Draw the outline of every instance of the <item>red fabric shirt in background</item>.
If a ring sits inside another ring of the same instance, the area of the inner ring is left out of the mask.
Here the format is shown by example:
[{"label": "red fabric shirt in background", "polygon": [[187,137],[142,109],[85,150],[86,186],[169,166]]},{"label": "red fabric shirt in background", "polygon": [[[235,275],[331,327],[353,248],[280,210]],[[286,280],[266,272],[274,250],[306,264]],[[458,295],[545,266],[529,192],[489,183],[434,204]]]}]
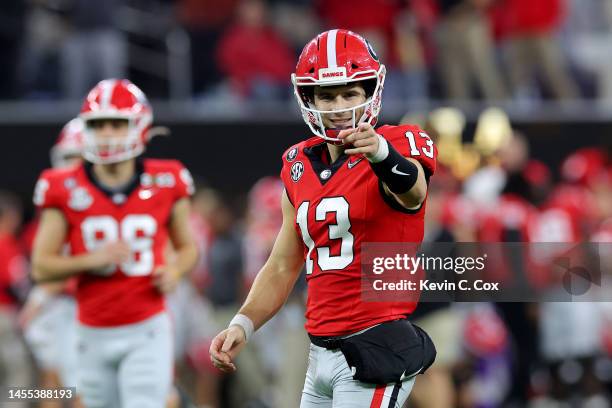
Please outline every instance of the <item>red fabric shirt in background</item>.
[{"label": "red fabric shirt in background", "polygon": [[221,27],[229,21],[232,17],[238,4],[238,0],[180,0],[177,4],[177,15],[180,21],[189,28],[217,28]]},{"label": "red fabric shirt in background", "polygon": [[217,53],[217,61],[220,70],[233,81],[239,92],[245,94],[249,93],[251,81],[264,78],[272,82],[287,83],[294,67],[295,59],[292,50],[284,39],[272,29],[267,27],[253,28],[240,25],[235,25],[227,30],[219,42]]},{"label": "red fabric shirt in background", "polygon": [[350,3],[344,0],[318,0],[315,4],[316,10],[319,16],[324,20],[326,25],[325,29],[348,29],[361,35],[368,36],[363,32],[373,30],[378,31],[384,36],[386,44],[385,45],[387,51],[384,60],[385,65],[392,66],[398,62],[398,56],[395,51],[395,20],[402,8],[401,2],[394,0],[353,0]]},{"label": "red fabric shirt in background", "polygon": [[393,25],[395,15],[399,12],[401,7],[398,1],[388,0],[354,0],[350,2],[350,6],[345,0],[319,0],[316,4],[316,8],[319,15],[327,20],[328,24],[333,24],[335,28],[343,29],[347,28],[376,29],[376,28],[383,29]]},{"label": "red fabric shirt in background", "polygon": [[557,30],[565,17],[565,8],[562,0],[503,0],[491,8],[489,16],[491,20],[495,37],[497,39],[502,39],[508,36],[530,34],[546,34]]},{"label": "red fabric shirt in background", "polygon": [[10,307],[17,306],[16,299],[10,295],[10,289],[20,285],[20,283],[26,280],[28,271],[26,259],[19,243],[15,237],[3,233],[0,237],[0,307]]},{"label": "red fabric shirt in background", "polygon": [[24,255],[30,259],[33,247],[34,241],[39,224],[39,217],[37,214],[32,220],[23,227],[20,237],[21,245],[24,251]]}]

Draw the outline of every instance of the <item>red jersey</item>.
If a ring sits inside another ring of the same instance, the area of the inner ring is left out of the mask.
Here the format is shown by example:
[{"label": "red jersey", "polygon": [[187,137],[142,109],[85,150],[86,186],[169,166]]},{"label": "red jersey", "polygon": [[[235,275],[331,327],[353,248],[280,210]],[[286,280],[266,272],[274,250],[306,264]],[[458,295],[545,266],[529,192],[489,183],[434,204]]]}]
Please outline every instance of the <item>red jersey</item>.
[{"label": "red jersey", "polygon": [[16,238],[11,235],[5,234],[0,234],[0,307],[17,307],[17,300],[11,292],[22,285],[27,281],[28,269],[28,265],[20,245]]},{"label": "red jersey", "polygon": [[[489,258],[485,276],[487,280],[502,282],[509,284],[517,279],[523,278],[514,269],[516,265],[510,257],[516,257],[515,252],[509,251],[510,247],[499,245],[500,242],[527,242],[529,238],[529,225],[538,215],[537,209],[523,198],[514,194],[507,193],[501,195],[495,206],[487,213],[482,216],[478,226],[478,239]],[[528,260],[523,260],[526,266]]]},{"label": "red jersey", "polygon": [[[39,224],[39,219],[38,215],[26,225],[20,237],[23,246],[26,252],[26,256],[31,257],[32,250],[34,241]],[[76,277],[71,277],[65,281],[63,289],[62,294],[68,296],[73,297],[75,296],[77,280]],[[65,248],[65,253],[69,253],[69,249],[67,245]]]},{"label": "red jersey", "polygon": [[[478,241],[485,242],[526,242],[528,239],[528,223],[538,210],[535,207],[519,196],[512,194],[503,194],[500,197],[493,210],[484,215],[479,225],[479,237]],[[515,231],[521,233],[515,237],[509,237],[504,234],[508,231]]]},{"label": "red jersey", "polygon": [[527,229],[529,242],[535,243],[529,247],[530,277],[532,282],[537,282],[543,285],[556,284],[559,278],[559,274],[554,272],[560,269],[554,262],[562,257],[572,257],[572,261],[576,262],[575,257],[580,256],[580,248],[574,250],[575,245],[585,239],[584,233],[586,225],[591,224],[592,213],[588,191],[578,186],[560,185],[553,192],[548,200],[536,215],[530,218]]},{"label": "red jersey", "polygon": [[104,271],[86,271],[78,276],[76,295],[80,322],[92,326],[114,326],[139,322],[165,309],[164,296],[152,285],[152,273],[157,266],[165,265],[164,252],[168,239],[168,223],[175,202],[193,192],[193,184],[190,174],[178,161],[146,159],[137,161],[137,174],[124,193],[113,193],[98,184],[92,175],[92,166],[87,163],[67,169],[50,169],[43,172],[37,184],[34,196],[34,203],[42,208],[56,208],[61,210],[68,224],[67,239],[72,256],[94,251],[105,243],[121,240],[129,244],[132,250],[129,260],[119,265],[115,265]]},{"label": "red jersey", "polygon": [[[417,307],[415,302],[390,302],[366,303],[361,300],[361,245],[365,243],[382,242],[421,242],[423,237],[425,204],[415,210],[407,210],[385,195],[381,183],[364,157],[342,155],[331,165],[326,160],[326,144],[322,139],[315,137],[293,146],[285,152],[281,175],[288,197],[296,211],[295,227],[298,235],[302,237],[308,287],[308,296],[305,327],[310,334],[320,336],[333,336],[352,333],[381,322],[398,319],[410,314]],[[377,129],[377,133],[384,137],[402,155],[416,159],[421,163],[428,176],[434,173],[437,152],[430,139],[419,127],[409,126],[383,126]]]}]

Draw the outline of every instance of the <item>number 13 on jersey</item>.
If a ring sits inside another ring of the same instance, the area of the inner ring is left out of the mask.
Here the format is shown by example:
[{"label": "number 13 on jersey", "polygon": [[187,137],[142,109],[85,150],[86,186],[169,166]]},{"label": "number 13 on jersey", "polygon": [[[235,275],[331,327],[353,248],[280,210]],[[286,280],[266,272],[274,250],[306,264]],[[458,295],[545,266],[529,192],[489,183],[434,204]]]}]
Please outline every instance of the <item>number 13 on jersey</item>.
[{"label": "number 13 on jersey", "polygon": [[351,224],[349,217],[349,204],[344,197],[326,197],[321,200],[315,209],[315,222],[326,222],[327,214],[334,213],[336,220],[336,224],[329,224],[327,236],[324,240],[341,240],[340,245],[340,255],[331,255],[331,248],[321,242],[317,244],[310,235],[308,221],[308,213],[310,205],[310,201],[304,201],[298,208],[296,216],[296,222],[300,229],[303,241],[308,249],[305,262],[306,264],[306,274],[312,274],[314,265],[312,254],[316,247],[317,257],[317,264],[322,271],[337,270],[345,268],[351,264],[354,258],[354,235],[350,232]]}]

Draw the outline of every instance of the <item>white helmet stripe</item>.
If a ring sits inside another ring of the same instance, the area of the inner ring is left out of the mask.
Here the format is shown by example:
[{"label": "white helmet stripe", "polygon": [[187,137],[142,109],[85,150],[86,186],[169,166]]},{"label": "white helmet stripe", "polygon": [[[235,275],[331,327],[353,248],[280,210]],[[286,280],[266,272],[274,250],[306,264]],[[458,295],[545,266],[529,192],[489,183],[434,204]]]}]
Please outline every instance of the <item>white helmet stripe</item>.
[{"label": "white helmet stripe", "polygon": [[338,30],[336,29],[328,31],[327,42],[327,52],[328,68],[337,68],[336,45],[336,38]]},{"label": "white helmet stripe", "polygon": [[115,87],[117,80],[107,80],[102,82],[102,92],[100,98],[100,107],[102,110],[106,110],[110,108],[110,103],[112,96],[113,91]]}]

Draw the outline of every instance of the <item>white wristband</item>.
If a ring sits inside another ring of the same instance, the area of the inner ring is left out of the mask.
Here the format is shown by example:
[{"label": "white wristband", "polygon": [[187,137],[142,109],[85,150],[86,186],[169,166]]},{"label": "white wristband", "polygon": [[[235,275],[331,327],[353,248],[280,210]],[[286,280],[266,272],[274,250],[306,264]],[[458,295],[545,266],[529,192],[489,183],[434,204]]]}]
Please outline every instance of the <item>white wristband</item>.
[{"label": "white wristband", "polygon": [[242,327],[245,333],[245,338],[247,342],[248,342],[254,332],[254,325],[251,319],[245,315],[241,314],[237,314],[230,322],[228,326],[236,325]]},{"label": "white wristband", "polygon": [[377,152],[371,157],[366,156],[367,160],[368,160],[372,163],[378,163],[384,160],[388,157],[389,153],[389,151],[388,142],[382,136],[377,134],[377,135],[379,139],[379,143]]}]

